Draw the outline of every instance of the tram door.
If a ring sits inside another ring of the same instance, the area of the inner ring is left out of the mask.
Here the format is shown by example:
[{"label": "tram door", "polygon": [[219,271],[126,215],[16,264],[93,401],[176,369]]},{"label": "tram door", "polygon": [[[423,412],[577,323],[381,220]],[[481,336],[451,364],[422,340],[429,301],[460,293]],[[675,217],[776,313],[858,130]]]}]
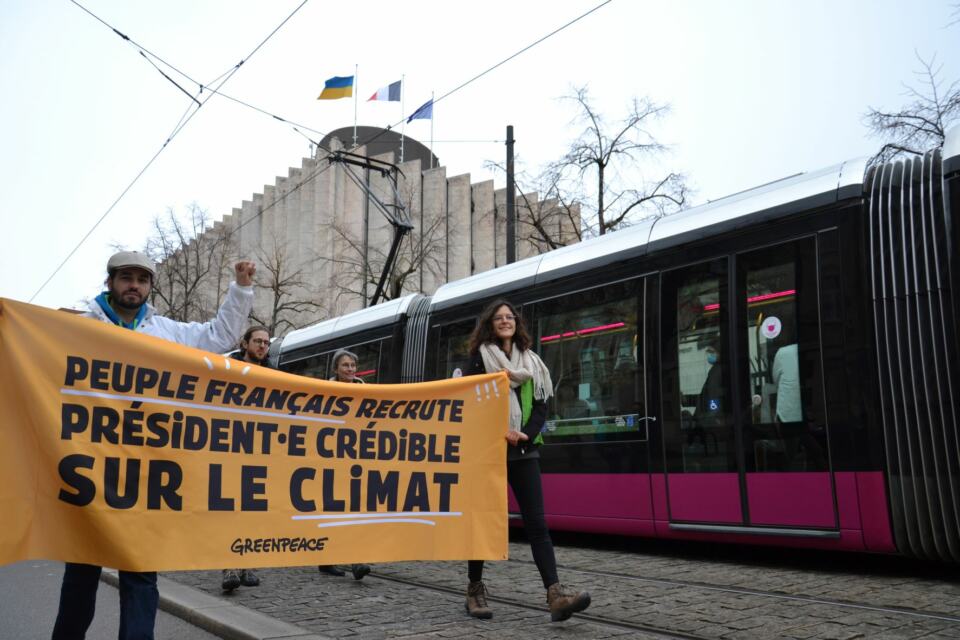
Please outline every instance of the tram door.
[{"label": "tram door", "polygon": [[816,238],[809,237],[664,273],[661,292],[662,403],[665,475],[668,515],[672,527],[700,524],[801,529],[837,529],[833,479],[830,472],[823,401],[818,305]]}]

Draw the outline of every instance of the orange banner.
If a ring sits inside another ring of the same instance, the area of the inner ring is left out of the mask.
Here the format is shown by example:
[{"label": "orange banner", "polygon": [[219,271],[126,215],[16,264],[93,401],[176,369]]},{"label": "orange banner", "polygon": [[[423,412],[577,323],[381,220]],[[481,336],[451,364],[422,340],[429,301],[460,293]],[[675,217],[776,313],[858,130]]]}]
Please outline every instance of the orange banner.
[{"label": "orange banner", "polygon": [[4,413],[0,437],[0,564],[42,558],[94,564],[136,571],[259,567],[411,560],[505,559],[507,555],[507,511],[504,428],[509,390],[505,373],[407,385],[340,384],[262,368],[92,320],[0,298],[0,396]]}]

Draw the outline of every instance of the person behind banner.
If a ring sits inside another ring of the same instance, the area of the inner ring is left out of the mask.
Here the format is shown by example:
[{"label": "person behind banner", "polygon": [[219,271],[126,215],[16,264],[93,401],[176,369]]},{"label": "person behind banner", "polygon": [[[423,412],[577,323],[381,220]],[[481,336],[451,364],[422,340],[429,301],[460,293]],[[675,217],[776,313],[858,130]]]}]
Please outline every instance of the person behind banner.
[{"label": "person behind banner", "polygon": [[[248,363],[270,368],[267,356],[271,342],[269,330],[260,324],[249,327],[240,340],[239,349],[229,354],[229,357]],[[252,587],[259,586],[260,580],[253,569],[223,569],[221,587],[224,592],[231,592],[240,586]]]},{"label": "person behind banner", "polygon": [[[484,309],[469,340],[470,361],[464,375],[473,375],[503,371],[507,372],[512,392],[509,396],[509,422],[506,426],[507,454],[507,480],[520,507],[525,530],[530,542],[533,557],[545,588],[552,621],[562,621],[587,608],[591,601],[590,593],[570,589],[559,582],[553,545],[545,520],[538,447],[547,412],[547,401],[553,393],[553,384],[549,370],[537,354],[531,349],[532,341],[522,319],[512,305],[505,300],[496,300]],[[468,563],[469,584],[467,589],[466,610],[473,617],[487,619],[493,616],[487,600],[487,590],[482,579],[484,561],[473,560]]]},{"label": "person behind banner", "polygon": [[[328,380],[347,383],[364,383],[364,381],[356,375],[357,371],[358,359],[357,355],[345,349],[339,349],[334,354],[332,361],[332,375]],[[351,572],[355,580],[361,580],[372,570],[368,564],[360,563],[351,564]],[[335,565],[318,565],[318,570],[322,573],[340,577],[345,575],[344,571]]]},{"label": "person behind banner", "polygon": [[[240,261],[235,264],[236,281],[230,284],[227,295],[215,318],[205,323],[176,321],[159,315],[147,301],[156,278],[156,267],[148,257],[139,252],[123,251],[112,255],[107,264],[106,291],[95,297],[84,316],[177,343],[217,353],[224,353],[236,345],[253,305],[253,278],[256,268],[254,262]],[[95,614],[96,594],[102,568],[98,566],[68,562],[65,567],[57,616],[51,640],[83,640]],[[134,572],[120,570],[119,575],[120,615],[118,640],[152,640],[159,598],[156,572]]]}]

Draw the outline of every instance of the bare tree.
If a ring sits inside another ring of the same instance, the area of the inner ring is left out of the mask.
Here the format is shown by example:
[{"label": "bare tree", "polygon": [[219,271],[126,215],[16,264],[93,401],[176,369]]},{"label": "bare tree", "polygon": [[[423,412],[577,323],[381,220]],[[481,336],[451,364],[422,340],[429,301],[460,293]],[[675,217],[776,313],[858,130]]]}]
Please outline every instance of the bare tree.
[{"label": "bare tree", "polygon": [[179,321],[205,321],[215,314],[229,282],[230,264],[233,247],[231,235],[223,229],[211,229],[209,213],[193,202],[185,213],[179,214],[170,207],[163,216],[157,215],[153,221],[153,230],[146,242],[145,251],[158,265],[158,272],[151,296],[153,304],[166,316]]},{"label": "bare tree", "polygon": [[[581,87],[565,98],[574,102],[578,111],[574,122],[586,127],[571,144],[564,157],[548,166],[544,173],[544,181],[553,185],[547,192],[563,202],[580,201],[583,207],[585,228],[588,233],[601,235],[642,218],[666,215],[682,209],[687,203],[690,193],[684,174],[670,172],[651,181],[642,177],[642,168],[652,163],[657,164],[668,149],[655,138],[650,129],[652,124],[669,113],[669,107],[646,98],[632,100],[626,117],[612,125],[591,104],[587,87]],[[635,177],[627,178],[624,174],[629,172]],[[622,184],[632,181],[632,187]]]},{"label": "bare tree", "polygon": [[[532,174],[524,167],[521,158],[516,158],[514,179],[519,201],[517,207],[517,236],[519,241],[525,241],[535,246],[540,253],[582,240],[581,206],[564,187],[562,176],[551,165],[539,174]],[[488,160],[483,164],[487,170],[505,174],[506,169],[503,163]]]},{"label": "bare tree", "polygon": [[960,83],[954,82],[947,87],[939,77],[943,64],[937,64],[935,53],[928,61],[916,53],[921,69],[914,72],[918,79],[917,86],[904,85],[909,103],[896,111],[884,111],[870,107],[865,116],[865,122],[871,133],[886,143],[872,160],[876,162],[885,162],[903,153],[918,154],[929,148],[943,145],[948,127],[960,117]]},{"label": "bare tree", "polygon": [[254,321],[266,327],[271,336],[277,336],[315,321],[317,315],[323,315],[327,311],[324,305],[319,301],[317,292],[313,290],[308,278],[309,268],[316,260],[297,261],[293,259],[285,243],[272,239],[266,247],[262,246],[257,250],[258,269],[255,279],[258,286],[270,293],[264,312],[258,312],[256,306],[251,316]]}]

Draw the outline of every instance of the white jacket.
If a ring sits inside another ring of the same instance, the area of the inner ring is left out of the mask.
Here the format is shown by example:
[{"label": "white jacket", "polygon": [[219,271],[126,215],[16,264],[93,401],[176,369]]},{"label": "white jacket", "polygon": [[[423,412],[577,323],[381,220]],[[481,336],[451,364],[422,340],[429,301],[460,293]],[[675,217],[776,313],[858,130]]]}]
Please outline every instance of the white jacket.
[{"label": "white jacket", "polygon": [[[242,287],[233,282],[229,286],[227,294],[215,318],[205,323],[191,322],[179,322],[157,314],[153,306],[148,303],[146,315],[137,327],[136,331],[185,345],[217,353],[223,353],[235,349],[245,329],[253,304],[253,286]],[[113,324],[111,320],[104,312],[96,300],[90,300],[89,309],[83,316],[93,318]]]}]

